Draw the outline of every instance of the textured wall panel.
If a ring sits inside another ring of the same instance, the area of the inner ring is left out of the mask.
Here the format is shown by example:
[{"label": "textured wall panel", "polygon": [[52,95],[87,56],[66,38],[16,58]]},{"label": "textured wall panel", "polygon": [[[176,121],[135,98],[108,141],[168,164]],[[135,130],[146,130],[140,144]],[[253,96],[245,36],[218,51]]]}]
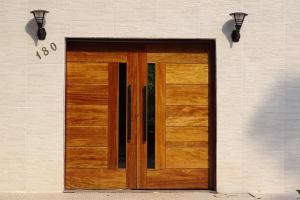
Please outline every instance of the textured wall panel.
[{"label": "textured wall panel", "polygon": [[[217,64],[217,185],[219,192],[270,192],[274,193],[287,192],[292,193],[300,186],[300,152],[299,133],[300,108],[299,104],[300,92],[300,61],[299,57],[300,47],[300,21],[299,0],[275,0],[253,1],[231,0],[216,1],[206,0],[154,0],[150,2],[140,0],[108,1],[58,0],[52,1],[28,0],[19,0],[15,1],[3,0],[0,5],[0,114],[0,170],[0,192],[63,192],[64,168],[64,95],[65,63],[65,37],[109,37],[126,38],[130,37],[147,38],[216,38]],[[241,41],[235,45],[230,42],[231,23],[228,13],[241,10],[249,13],[241,32]],[[50,12],[46,18],[47,39],[43,41],[36,41],[36,25],[29,11],[37,8],[48,9]],[[39,60],[36,56],[36,51],[41,51],[42,47],[48,47],[51,42],[56,42],[58,49]]]}]

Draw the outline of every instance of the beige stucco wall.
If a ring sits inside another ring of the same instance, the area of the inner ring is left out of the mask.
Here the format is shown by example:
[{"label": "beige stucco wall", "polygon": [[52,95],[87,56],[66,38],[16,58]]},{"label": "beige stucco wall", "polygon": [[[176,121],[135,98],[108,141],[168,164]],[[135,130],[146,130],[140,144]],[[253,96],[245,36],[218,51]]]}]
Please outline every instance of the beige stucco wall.
[{"label": "beige stucco wall", "polygon": [[[33,0],[0,0],[0,192],[62,192],[64,183],[64,91],[65,69],[65,37],[146,38],[209,38],[216,39],[217,63],[217,186],[219,192],[293,192],[300,187],[300,30],[300,1],[296,0],[135,0],[53,0],[49,1]],[[229,13],[234,11],[244,11],[249,13],[241,32],[242,36],[239,43],[231,45],[227,35],[231,30]],[[46,9],[50,11],[46,19],[47,40],[35,42],[34,33],[36,28],[33,17],[29,12],[34,9]],[[58,50],[39,60],[35,52],[44,46],[48,48],[51,42],[56,42]]]}]

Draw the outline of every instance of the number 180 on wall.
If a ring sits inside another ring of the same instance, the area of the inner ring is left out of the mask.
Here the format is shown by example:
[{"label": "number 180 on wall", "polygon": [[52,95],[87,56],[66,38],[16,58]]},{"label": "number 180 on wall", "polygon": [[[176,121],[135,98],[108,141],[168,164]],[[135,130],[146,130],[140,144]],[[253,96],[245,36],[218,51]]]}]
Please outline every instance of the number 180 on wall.
[{"label": "number 180 on wall", "polygon": [[42,49],[38,51],[36,51],[36,55],[41,61],[42,57],[48,56],[52,51],[56,51],[57,50],[57,46],[56,44],[52,42],[52,44],[51,42],[49,46],[51,47],[50,48],[44,47],[40,48]]}]

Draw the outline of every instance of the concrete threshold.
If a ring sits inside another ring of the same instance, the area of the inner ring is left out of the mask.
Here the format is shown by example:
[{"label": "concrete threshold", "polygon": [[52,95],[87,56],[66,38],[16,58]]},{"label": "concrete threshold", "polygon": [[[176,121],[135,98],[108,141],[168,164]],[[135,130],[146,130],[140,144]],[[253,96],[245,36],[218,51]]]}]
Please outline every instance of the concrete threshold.
[{"label": "concrete threshold", "polygon": [[253,200],[257,199],[276,200],[290,200],[297,199],[298,195],[274,194],[263,195],[244,194],[225,194],[208,191],[182,190],[161,190],[157,191],[149,190],[113,190],[115,191],[107,190],[96,190],[92,191],[78,191],[70,193],[66,192],[62,193],[0,193],[0,200],[230,200]]}]

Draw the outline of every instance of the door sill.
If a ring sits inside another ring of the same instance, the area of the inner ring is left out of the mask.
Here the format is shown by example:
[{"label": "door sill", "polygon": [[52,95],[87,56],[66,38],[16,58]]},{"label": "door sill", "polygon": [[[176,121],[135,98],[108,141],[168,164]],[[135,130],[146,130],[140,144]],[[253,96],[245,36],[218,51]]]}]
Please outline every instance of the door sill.
[{"label": "door sill", "polygon": [[63,193],[191,193],[195,192],[212,193],[217,193],[216,191],[212,190],[190,189],[192,190],[180,189],[175,189],[157,190],[148,190],[130,189],[112,189],[110,190],[106,189],[100,190],[102,189],[97,189],[85,190],[77,189],[75,190],[64,190]]}]

